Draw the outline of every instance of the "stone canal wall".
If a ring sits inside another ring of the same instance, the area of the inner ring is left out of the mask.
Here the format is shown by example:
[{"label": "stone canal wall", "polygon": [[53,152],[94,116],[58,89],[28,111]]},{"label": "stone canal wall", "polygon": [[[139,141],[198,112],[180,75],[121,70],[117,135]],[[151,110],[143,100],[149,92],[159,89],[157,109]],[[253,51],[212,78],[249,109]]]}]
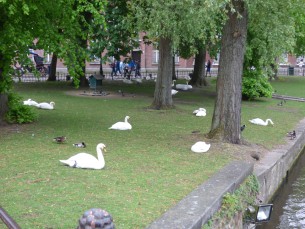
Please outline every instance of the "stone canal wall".
[{"label": "stone canal wall", "polygon": [[292,140],[288,139],[286,144],[276,149],[271,151],[254,166],[254,173],[257,177],[260,185],[260,200],[264,203],[268,202],[272,197],[280,186],[285,178],[289,176],[289,172],[298,158],[305,144],[305,119],[300,121],[295,129],[296,133],[296,138]]}]

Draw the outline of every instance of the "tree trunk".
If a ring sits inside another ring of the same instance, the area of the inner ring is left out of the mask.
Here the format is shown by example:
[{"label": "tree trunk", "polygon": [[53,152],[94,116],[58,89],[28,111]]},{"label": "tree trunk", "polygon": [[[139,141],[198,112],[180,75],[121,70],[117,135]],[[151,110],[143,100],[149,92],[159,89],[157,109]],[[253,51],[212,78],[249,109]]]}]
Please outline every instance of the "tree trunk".
[{"label": "tree trunk", "polygon": [[103,69],[103,62],[101,57],[100,59],[100,63],[99,74],[102,76],[104,76]]},{"label": "tree trunk", "polygon": [[173,57],[172,71],[172,80],[177,80],[176,72],[174,71],[176,71],[175,64],[175,55],[173,55],[172,59]]},{"label": "tree trunk", "polygon": [[5,80],[3,74],[3,68],[5,64],[6,64],[4,58],[5,60],[4,55],[3,56],[1,52],[0,55],[0,92],[0,124],[4,123],[5,121],[5,116],[9,108],[8,107],[8,95],[5,90],[5,87],[10,87],[7,85],[5,85],[9,82],[5,82]]},{"label": "tree trunk", "polygon": [[159,43],[159,61],[157,81],[156,82],[154,96],[154,100],[151,106],[152,107],[156,109],[165,109],[172,108],[173,104],[171,92],[172,78],[172,69],[173,64],[172,51],[171,47],[172,45],[171,39],[167,38],[160,38]]},{"label": "tree trunk", "polygon": [[241,112],[241,91],[242,79],[243,65],[246,41],[247,29],[247,12],[245,2],[241,0],[231,0],[236,12],[232,12],[232,10],[228,10],[228,19],[224,27],[223,32],[219,68],[219,75],[217,81],[217,95],[211,129],[209,136],[214,138],[218,137],[225,141],[236,144],[240,144],[241,142],[240,130]]},{"label": "tree trunk", "polygon": [[[88,87],[89,85],[88,80],[86,78],[86,60],[84,56],[78,56],[78,60],[81,65],[83,66],[82,69],[82,74],[80,75],[80,79],[79,86],[84,87]],[[82,38],[81,39],[80,43],[83,48],[86,48],[87,46],[87,40],[86,40]]]},{"label": "tree trunk", "polygon": [[48,81],[56,81],[56,73],[57,61],[57,57],[56,53],[53,53],[51,62],[50,66],[50,70],[49,74]]},{"label": "tree trunk", "polygon": [[195,55],[195,59],[194,70],[192,78],[190,82],[191,86],[192,85],[198,86],[204,84],[202,85],[207,86],[208,84],[205,77],[205,65],[206,53],[206,49],[204,48],[200,49],[199,49],[197,54]]}]

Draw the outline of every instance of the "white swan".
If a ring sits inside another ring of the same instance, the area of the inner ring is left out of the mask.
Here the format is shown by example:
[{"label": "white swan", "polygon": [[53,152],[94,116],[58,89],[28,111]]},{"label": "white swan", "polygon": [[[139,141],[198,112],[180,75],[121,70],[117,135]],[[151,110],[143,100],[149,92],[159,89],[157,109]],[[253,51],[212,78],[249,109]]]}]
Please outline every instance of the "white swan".
[{"label": "white swan", "polygon": [[177,90],[173,89],[171,89],[171,95],[175,95],[179,92]]},{"label": "white swan", "polygon": [[97,154],[97,158],[87,153],[79,153],[73,156],[66,160],[60,160],[60,162],[71,167],[77,168],[88,169],[103,169],[105,165],[105,162],[102,150],[103,150],[106,152],[105,146],[106,147],[103,143],[99,143],[96,147]]},{"label": "white swan", "polygon": [[186,83],[188,87],[188,89],[192,89],[193,88],[191,84],[190,86],[188,83],[189,81],[187,79]]},{"label": "white swan", "polygon": [[210,148],[211,144],[208,144],[202,141],[199,141],[195,143],[191,148],[192,151],[196,153],[202,153],[207,152]]},{"label": "white swan", "polygon": [[206,116],[206,109],[204,108],[199,108],[195,110],[194,109],[193,114],[195,114],[197,116]]},{"label": "white swan", "polygon": [[254,118],[256,119],[249,120],[249,122],[254,123],[252,124],[267,126],[270,121],[271,126],[272,125],[274,125],[274,124],[271,119],[266,119],[266,121],[263,120],[259,118]]},{"label": "white swan", "polygon": [[206,111],[204,108],[203,110],[199,110],[196,114],[197,117],[201,117],[206,116]]},{"label": "white swan", "polygon": [[50,110],[54,109],[55,103],[56,102],[52,102],[48,103],[45,102],[41,103],[40,103],[35,106],[41,109],[46,109]]},{"label": "white swan", "polygon": [[32,100],[33,99],[27,99],[29,100],[23,101],[24,106],[25,105],[32,106],[36,106],[39,104],[37,102]]},{"label": "white swan", "polygon": [[128,130],[132,129],[132,127],[130,123],[128,123],[128,119],[131,117],[127,116],[126,115],[125,120],[124,122],[118,122],[112,125],[109,129],[122,130]]},{"label": "white swan", "polygon": [[186,90],[192,89],[192,86],[190,85],[188,85],[188,81],[186,81],[186,84],[177,84],[175,85],[176,89],[187,91]]}]

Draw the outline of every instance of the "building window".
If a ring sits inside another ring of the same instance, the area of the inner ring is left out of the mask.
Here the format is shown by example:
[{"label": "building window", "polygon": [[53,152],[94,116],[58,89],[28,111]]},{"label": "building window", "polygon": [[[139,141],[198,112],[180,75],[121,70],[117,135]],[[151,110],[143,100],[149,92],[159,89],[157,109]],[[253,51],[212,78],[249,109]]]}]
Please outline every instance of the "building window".
[{"label": "building window", "polygon": [[153,50],[152,63],[154,64],[158,64],[159,60],[159,50]]}]

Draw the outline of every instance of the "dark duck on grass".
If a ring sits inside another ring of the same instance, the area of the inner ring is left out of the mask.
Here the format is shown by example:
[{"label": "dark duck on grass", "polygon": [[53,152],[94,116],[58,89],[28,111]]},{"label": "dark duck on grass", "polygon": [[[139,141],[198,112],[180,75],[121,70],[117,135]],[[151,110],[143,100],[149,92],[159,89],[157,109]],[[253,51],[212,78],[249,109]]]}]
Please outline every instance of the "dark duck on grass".
[{"label": "dark duck on grass", "polygon": [[74,143],[73,146],[80,148],[85,148],[86,146],[87,145],[83,142],[79,143]]},{"label": "dark duck on grass", "polygon": [[296,138],[296,134],[295,130],[292,131],[287,133],[287,137],[290,137],[291,141],[292,140]]},{"label": "dark duck on grass", "polygon": [[53,138],[53,142],[54,141],[58,143],[64,143],[66,141],[66,137],[64,136],[61,136]]}]

